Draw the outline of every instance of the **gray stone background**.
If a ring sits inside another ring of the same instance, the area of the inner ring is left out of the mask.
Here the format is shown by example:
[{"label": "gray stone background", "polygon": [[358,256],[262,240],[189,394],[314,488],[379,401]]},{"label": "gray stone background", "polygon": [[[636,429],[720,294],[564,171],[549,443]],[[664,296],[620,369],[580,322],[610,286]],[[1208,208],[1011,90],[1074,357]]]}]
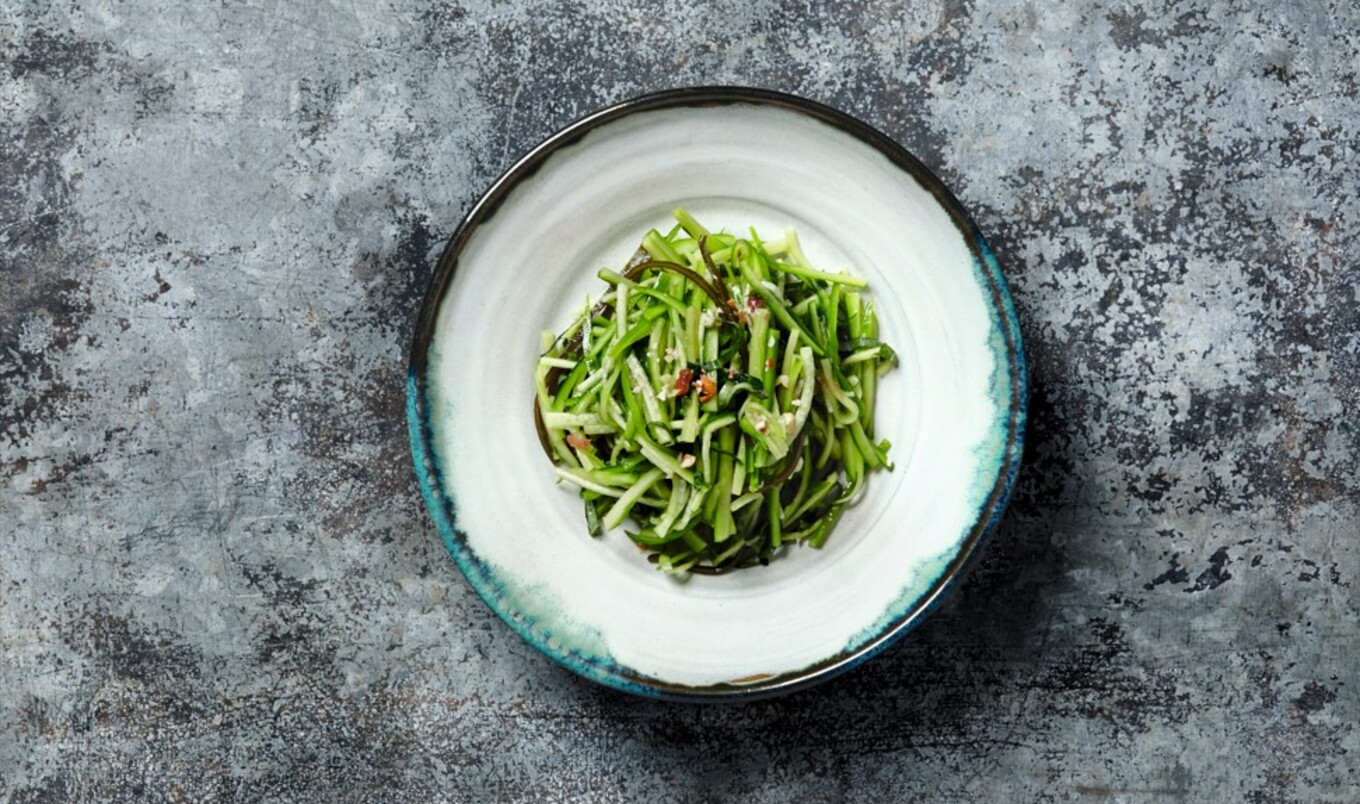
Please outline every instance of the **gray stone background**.
[{"label": "gray stone background", "polygon": [[[22,3],[0,2],[0,797],[12,802],[235,801],[1357,801],[1360,776],[1358,646],[1360,499],[1360,13],[1352,2],[1076,2],[916,0],[889,3],[483,2]],[[540,657],[493,617],[456,572],[422,506],[409,463],[403,406],[405,349],[436,251],[483,188],[529,146],[587,111],[648,90],[732,82],[793,91],[852,112],[896,137],[952,185],[994,243],[1014,291],[1033,365],[1027,461],[1010,511],[975,574],[923,628],[856,672],[788,699],[719,708],[640,701],[589,684]]]}]

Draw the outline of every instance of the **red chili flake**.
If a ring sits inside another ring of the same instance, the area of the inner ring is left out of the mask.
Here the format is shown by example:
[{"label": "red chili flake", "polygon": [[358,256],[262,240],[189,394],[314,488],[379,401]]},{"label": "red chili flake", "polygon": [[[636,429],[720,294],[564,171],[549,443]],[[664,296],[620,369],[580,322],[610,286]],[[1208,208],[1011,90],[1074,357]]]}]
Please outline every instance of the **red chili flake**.
[{"label": "red chili flake", "polygon": [[694,375],[693,369],[685,368],[678,373],[674,386],[674,390],[677,397],[682,396],[689,392]]},{"label": "red chili flake", "polygon": [[762,301],[759,296],[753,294],[748,296],[746,302],[747,310],[752,313],[764,306]]},{"label": "red chili flake", "polygon": [[591,442],[589,438],[581,434],[573,432],[568,435],[565,440],[568,445],[575,449],[582,450],[588,450],[591,446]]},{"label": "red chili flake", "polygon": [[765,361],[765,368],[773,370],[776,364],[776,363],[773,357],[767,357]]},{"label": "red chili flake", "polygon": [[698,383],[700,396],[699,397],[699,402],[708,402],[716,396],[717,392],[717,385],[715,380],[706,373],[699,378]]}]

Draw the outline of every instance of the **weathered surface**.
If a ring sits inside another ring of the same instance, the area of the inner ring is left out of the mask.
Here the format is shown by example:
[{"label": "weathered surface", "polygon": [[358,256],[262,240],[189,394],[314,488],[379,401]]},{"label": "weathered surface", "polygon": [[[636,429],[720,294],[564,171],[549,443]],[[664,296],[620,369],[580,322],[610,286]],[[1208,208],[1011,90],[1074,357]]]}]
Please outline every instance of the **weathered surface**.
[{"label": "weathered surface", "polygon": [[[604,2],[452,5],[263,3],[235,9],[145,0],[127,4],[7,4],[0,8],[0,714],[0,796],[13,802],[248,800],[866,800],[1355,801],[1360,780],[1360,204],[1360,15],[1352,2],[952,2],[789,6],[769,1],[627,7]],[[1003,258],[1021,313],[1033,367],[1031,444],[1016,500],[977,573],[923,629],[855,673],[789,699],[723,708],[642,703],[590,685],[538,656],[496,620],[457,575],[420,503],[407,457],[403,404],[404,349],[436,249],[480,190],[522,150],[589,109],[648,90],[699,83],[745,83],[794,91],[855,113],[903,141],[955,187]]]}]

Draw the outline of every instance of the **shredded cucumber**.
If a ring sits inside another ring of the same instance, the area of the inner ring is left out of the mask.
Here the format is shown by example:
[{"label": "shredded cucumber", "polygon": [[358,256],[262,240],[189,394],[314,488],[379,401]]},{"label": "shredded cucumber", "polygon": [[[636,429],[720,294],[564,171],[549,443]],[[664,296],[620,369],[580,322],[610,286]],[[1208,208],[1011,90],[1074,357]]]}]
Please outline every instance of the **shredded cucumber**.
[{"label": "shredded cucumber", "polygon": [[548,332],[536,372],[535,422],[558,479],[577,487],[585,505],[587,529],[596,537],[631,520],[638,529],[624,531],[665,573],[719,573],[764,564],[792,544],[824,545],[846,505],[859,497],[869,472],[892,468],[887,440],[873,442],[877,378],[897,364],[896,352],[878,339],[878,320],[863,278],[813,268],[792,228],[776,241],[711,232],[685,210],[676,209],[676,225],[667,235],[652,229],[622,271],[600,270],[608,289],[557,338]]}]

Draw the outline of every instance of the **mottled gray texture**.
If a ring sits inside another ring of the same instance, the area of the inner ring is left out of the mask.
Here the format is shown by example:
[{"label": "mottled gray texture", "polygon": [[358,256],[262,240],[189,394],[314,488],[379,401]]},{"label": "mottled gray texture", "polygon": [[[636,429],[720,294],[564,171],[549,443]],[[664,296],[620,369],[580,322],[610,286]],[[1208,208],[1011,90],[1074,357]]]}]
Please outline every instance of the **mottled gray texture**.
[{"label": "mottled gray texture", "polygon": [[[1360,15],[1352,2],[901,2],[837,7],[769,2],[460,4],[263,3],[237,8],[143,0],[130,3],[4,3],[0,10],[0,797],[10,801],[675,800],[1355,801],[1360,780],[1360,414]],[[637,701],[588,684],[540,657],[494,618],[457,574],[420,502],[407,457],[403,354],[434,255],[476,195],[525,148],[588,110],[647,90],[724,81],[786,89],[841,107],[894,135],[950,183],[990,237],[1012,282],[1033,367],[1028,459],[1009,515],[973,577],[921,630],[853,674],[788,699],[724,708]]]}]

